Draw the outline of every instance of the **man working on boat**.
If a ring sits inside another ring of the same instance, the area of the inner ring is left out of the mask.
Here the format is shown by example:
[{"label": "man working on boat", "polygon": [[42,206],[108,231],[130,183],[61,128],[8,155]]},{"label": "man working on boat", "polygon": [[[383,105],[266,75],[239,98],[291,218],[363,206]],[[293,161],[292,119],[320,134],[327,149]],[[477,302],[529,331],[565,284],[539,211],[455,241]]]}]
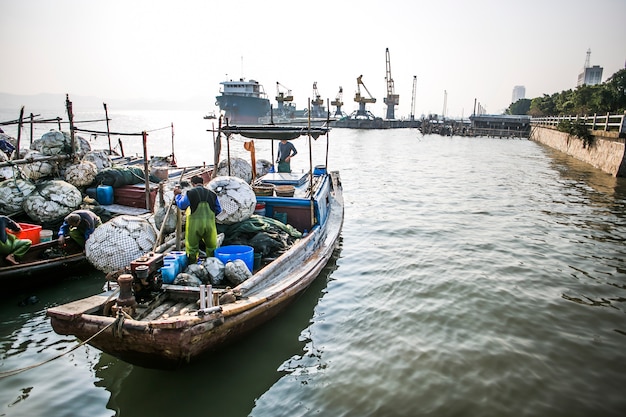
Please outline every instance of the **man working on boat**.
[{"label": "man working on boat", "polygon": [[297,151],[294,145],[290,142],[286,140],[281,140],[278,146],[278,155],[277,159],[278,167],[278,172],[284,172],[289,173],[291,172],[290,163],[292,157],[296,155]]},{"label": "man working on boat", "polygon": [[189,264],[196,263],[198,257],[200,242],[204,241],[206,256],[211,257],[217,245],[216,215],[222,211],[217,195],[212,191],[204,187],[202,177],[196,175],[191,178],[193,188],[188,190],[184,196],[178,185],[174,190],[176,205],[182,210],[186,210],[185,246]]},{"label": "man working on boat", "polygon": [[88,210],[76,210],[66,216],[63,223],[60,228],[58,234],[60,247],[65,245],[65,240],[68,236],[83,248],[85,247],[85,242],[98,226],[102,224],[100,217]]},{"label": "man working on boat", "polygon": [[30,239],[18,239],[14,234],[7,233],[7,229],[17,233],[22,230],[21,226],[10,218],[4,215],[0,215],[0,254],[4,256],[7,262],[14,265],[19,264],[18,258],[27,253],[31,246],[32,242]]}]

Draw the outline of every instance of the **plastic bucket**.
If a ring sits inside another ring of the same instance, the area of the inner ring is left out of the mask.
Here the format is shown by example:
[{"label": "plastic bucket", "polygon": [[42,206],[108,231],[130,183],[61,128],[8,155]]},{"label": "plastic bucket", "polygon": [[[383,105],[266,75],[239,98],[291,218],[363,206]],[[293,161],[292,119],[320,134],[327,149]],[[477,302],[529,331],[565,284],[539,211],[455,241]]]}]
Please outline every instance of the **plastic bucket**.
[{"label": "plastic bucket", "polygon": [[214,257],[218,258],[224,264],[238,259],[243,260],[246,265],[251,272],[253,272],[254,266],[254,248],[250,246],[242,245],[231,245],[227,246],[223,246],[215,249],[214,253]]},{"label": "plastic bucket", "polygon": [[106,185],[102,185],[97,187],[96,192],[96,200],[102,205],[109,205],[113,204],[114,197],[113,188],[114,187]]},{"label": "plastic bucket", "polygon": [[265,216],[266,212],[266,207],[265,203],[257,203],[255,207],[254,214],[256,214],[261,216]]},{"label": "plastic bucket", "polygon": [[49,242],[52,240],[52,236],[53,234],[52,230],[48,230],[44,229],[39,232],[40,243]]},{"label": "plastic bucket", "polygon": [[176,271],[177,265],[176,263],[167,262],[162,265],[164,266],[160,268],[160,270],[163,283],[168,284],[169,284],[173,283],[176,277],[177,273]]},{"label": "plastic bucket", "polygon": [[326,173],[326,166],[324,165],[318,165],[314,167],[314,172],[312,173],[316,176],[318,176],[322,175]]},{"label": "plastic bucket", "polygon": [[185,270],[187,268],[188,264],[188,259],[187,255],[185,251],[172,251],[168,254],[175,256],[179,265],[179,269],[181,272]]},{"label": "plastic bucket", "polygon": [[254,253],[254,269],[256,270],[260,268],[262,258],[261,253]]}]

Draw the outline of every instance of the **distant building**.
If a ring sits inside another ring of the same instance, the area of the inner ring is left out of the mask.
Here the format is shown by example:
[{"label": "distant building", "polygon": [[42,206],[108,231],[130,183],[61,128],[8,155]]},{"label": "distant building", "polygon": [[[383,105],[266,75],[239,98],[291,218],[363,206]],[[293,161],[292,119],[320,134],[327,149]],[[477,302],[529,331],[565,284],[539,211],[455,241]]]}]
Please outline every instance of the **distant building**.
[{"label": "distant building", "polygon": [[585,64],[582,72],[578,76],[577,87],[584,85],[596,85],[601,83],[602,78],[603,68],[597,65],[593,66],[594,67],[590,66],[590,60],[591,50],[589,49],[587,50]]},{"label": "distant building", "polygon": [[584,68],[582,73],[579,74],[577,86],[588,85],[596,85],[601,83],[603,71],[603,68],[597,65],[585,68]]},{"label": "distant building", "polygon": [[526,98],[525,97],[525,86],[516,86],[513,88],[512,99],[512,103],[516,103],[518,100]]}]

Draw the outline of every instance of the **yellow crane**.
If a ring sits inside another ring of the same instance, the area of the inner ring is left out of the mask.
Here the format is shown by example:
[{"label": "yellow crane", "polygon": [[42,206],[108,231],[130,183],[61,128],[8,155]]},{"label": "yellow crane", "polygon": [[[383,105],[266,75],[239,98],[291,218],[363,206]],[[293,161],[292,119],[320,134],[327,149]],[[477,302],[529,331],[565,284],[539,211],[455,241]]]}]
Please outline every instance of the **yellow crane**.
[{"label": "yellow crane", "polygon": [[[289,89],[277,81],[276,83],[277,95],[275,98],[279,104],[285,102],[289,102],[293,101],[293,97],[291,89]],[[286,96],[284,91],[281,91],[281,87],[285,90],[286,90]]]},{"label": "yellow crane", "polygon": [[394,93],[394,82],[391,76],[390,56],[389,52],[389,48],[386,48],[386,78],[385,76],[387,87],[387,95],[384,99],[384,103],[388,105],[387,106],[386,119],[395,119],[395,106],[399,104],[399,95]]},{"label": "yellow crane", "polygon": [[337,94],[335,98],[330,104],[336,107],[335,116],[343,116],[342,105],[343,107],[343,90],[341,86],[340,86]]},{"label": "yellow crane", "polygon": [[[367,116],[368,112],[366,111],[365,106],[368,103],[375,103],[377,98],[372,97],[369,91],[365,85],[362,81],[362,74],[357,79],[357,91],[353,100],[359,104],[359,108],[357,112],[357,116]],[[361,91],[360,89],[361,85],[367,93],[369,97],[365,97],[361,95]]]}]

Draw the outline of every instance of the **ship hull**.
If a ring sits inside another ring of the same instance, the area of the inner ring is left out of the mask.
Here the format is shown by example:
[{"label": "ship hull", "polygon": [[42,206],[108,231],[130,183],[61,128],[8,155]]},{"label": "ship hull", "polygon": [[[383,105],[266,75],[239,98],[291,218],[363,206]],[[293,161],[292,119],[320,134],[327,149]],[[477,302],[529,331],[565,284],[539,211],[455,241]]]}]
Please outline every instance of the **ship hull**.
[{"label": "ship hull", "polygon": [[216,97],[218,106],[228,120],[228,123],[232,125],[245,124],[259,124],[259,118],[267,115],[270,111],[270,104],[269,100],[264,98],[229,95],[221,95]]}]

